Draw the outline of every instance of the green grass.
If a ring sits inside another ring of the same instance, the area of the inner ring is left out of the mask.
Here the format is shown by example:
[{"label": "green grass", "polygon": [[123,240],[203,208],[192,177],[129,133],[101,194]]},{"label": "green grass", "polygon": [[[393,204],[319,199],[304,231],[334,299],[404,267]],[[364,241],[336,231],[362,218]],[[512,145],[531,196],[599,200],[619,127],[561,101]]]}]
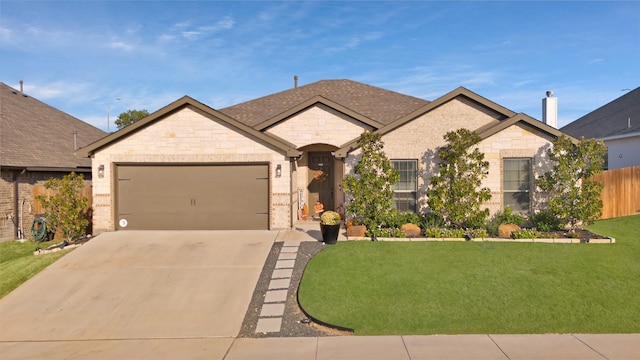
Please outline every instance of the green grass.
[{"label": "green grass", "polygon": [[589,230],[616,238],[616,244],[564,244],[469,242],[343,242],[325,249],[309,262],[299,289],[299,300],[304,309],[315,318],[336,325],[351,328],[360,335],[464,334],[469,333],[515,334],[520,333],[640,333],[640,215],[596,222]]},{"label": "green grass", "polygon": [[0,242],[0,299],[6,295],[71,250],[66,250],[34,256],[33,253],[37,247],[45,248],[53,244],[51,243],[43,243],[27,242],[21,243],[17,241]]}]

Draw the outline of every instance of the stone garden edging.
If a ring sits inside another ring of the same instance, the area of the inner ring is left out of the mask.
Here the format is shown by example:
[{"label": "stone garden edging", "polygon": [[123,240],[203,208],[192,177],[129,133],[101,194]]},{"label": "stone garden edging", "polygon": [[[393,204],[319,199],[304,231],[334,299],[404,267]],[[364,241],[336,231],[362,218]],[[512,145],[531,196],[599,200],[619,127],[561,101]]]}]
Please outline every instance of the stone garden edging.
[{"label": "stone garden edging", "polygon": [[[583,243],[581,238],[546,238],[524,239],[489,238],[482,238],[467,240],[464,238],[435,238],[415,237],[413,238],[377,238],[377,241],[388,241],[405,242],[418,241],[422,242],[429,241],[435,242],[440,241],[463,242],[469,241],[472,242],[505,242],[528,243],[551,243],[574,244]],[[606,238],[604,239],[590,239],[588,243],[597,244],[611,244],[615,243],[615,238]],[[371,237],[348,237],[348,241],[366,240],[371,241]]]}]

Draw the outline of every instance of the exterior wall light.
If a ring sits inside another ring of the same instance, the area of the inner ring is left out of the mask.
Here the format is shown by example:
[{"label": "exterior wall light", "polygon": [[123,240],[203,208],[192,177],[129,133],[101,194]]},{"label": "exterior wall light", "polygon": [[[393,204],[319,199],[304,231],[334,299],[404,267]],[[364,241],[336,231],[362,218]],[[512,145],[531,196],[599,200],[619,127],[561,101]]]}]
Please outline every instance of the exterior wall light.
[{"label": "exterior wall light", "polygon": [[282,174],[282,168],[280,164],[279,164],[276,166],[275,173],[276,178],[280,178]]},{"label": "exterior wall light", "polygon": [[100,164],[102,165],[99,165],[98,170],[98,177],[100,178],[104,178],[104,165]]}]

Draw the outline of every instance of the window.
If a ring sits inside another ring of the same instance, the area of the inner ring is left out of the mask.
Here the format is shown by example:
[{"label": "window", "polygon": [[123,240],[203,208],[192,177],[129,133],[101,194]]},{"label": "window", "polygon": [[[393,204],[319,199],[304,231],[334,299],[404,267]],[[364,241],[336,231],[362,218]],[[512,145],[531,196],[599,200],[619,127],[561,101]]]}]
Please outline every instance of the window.
[{"label": "window", "polygon": [[417,204],[417,160],[392,160],[391,162],[393,167],[400,172],[400,179],[394,186],[394,207],[400,211],[408,211],[416,213],[417,209],[416,202]]},{"label": "window", "polygon": [[528,214],[530,210],[531,163],[531,159],[527,158],[518,158],[514,159],[503,159],[503,191],[504,207],[510,206],[514,213]]}]

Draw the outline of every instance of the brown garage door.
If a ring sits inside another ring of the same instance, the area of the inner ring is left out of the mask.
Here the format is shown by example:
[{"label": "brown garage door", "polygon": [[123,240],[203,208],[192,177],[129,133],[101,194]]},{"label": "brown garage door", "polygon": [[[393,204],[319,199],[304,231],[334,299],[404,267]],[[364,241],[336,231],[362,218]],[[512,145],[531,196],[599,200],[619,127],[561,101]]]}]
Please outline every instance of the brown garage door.
[{"label": "brown garage door", "polygon": [[209,165],[205,166],[163,165],[142,166],[138,165],[118,165],[116,173],[117,181],[116,228],[138,230],[231,230],[242,229],[259,230],[268,229],[268,165],[263,164],[253,165]]}]

